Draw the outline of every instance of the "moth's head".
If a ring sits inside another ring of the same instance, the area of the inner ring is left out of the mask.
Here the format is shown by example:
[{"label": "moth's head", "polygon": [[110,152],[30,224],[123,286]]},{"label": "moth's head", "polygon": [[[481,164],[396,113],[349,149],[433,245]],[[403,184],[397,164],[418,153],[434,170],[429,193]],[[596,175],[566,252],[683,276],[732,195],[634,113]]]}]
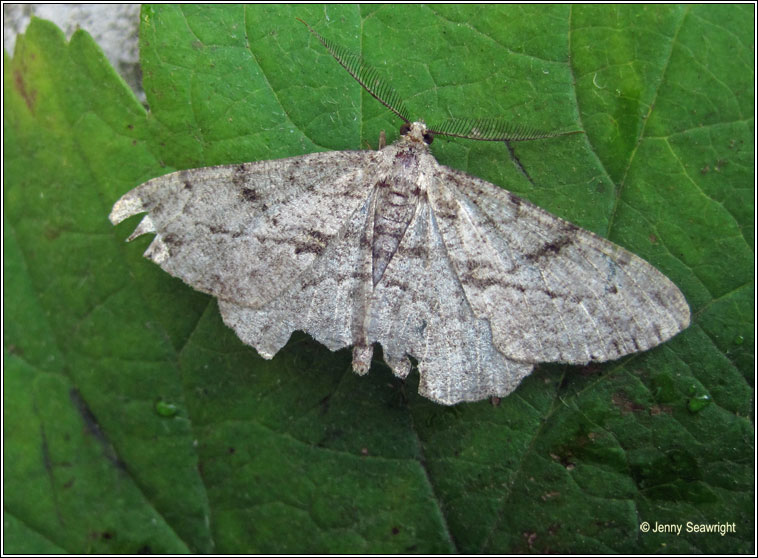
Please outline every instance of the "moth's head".
[{"label": "moth's head", "polygon": [[432,132],[428,130],[426,124],[422,121],[416,121],[418,122],[404,123],[400,129],[400,134],[406,142],[413,143],[421,143],[427,145],[431,144],[434,137]]}]

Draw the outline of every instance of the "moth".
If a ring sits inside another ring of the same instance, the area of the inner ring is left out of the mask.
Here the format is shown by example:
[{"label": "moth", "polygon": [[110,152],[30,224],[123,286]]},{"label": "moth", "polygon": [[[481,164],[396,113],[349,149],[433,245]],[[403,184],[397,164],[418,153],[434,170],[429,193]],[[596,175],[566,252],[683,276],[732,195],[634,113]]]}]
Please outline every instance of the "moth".
[{"label": "moth", "polygon": [[116,224],[131,216],[146,213],[129,240],[148,233],[156,234],[144,256],[197,290],[216,296],[223,321],[265,358],[272,358],[296,330],[304,331],[333,351],[352,345],[354,371],[362,375],[370,371],[375,343],[381,344],[385,361],[397,377],[406,378],[416,359],[422,395],[444,405],[508,395],[541,361],[580,364],[610,360],[659,345],[689,325],[688,303],[677,287],[650,264],[615,244],[547,212],[496,185],[438,163],[428,147],[436,134],[491,141],[524,140],[550,136],[490,119],[454,120],[437,127],[410,119],[400,97],[360,60],[307,27],[362,87],[404,121],[399,140],[378,150],[320,152],[290,158],[178,171],[146,182],[127,193],[114,204],[109,220]]}]

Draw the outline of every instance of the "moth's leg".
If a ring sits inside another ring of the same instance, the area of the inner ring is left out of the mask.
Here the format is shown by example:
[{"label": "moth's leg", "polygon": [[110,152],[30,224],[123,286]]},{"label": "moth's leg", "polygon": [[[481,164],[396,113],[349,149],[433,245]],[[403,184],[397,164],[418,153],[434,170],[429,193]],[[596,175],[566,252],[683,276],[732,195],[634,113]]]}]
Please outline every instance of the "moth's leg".
[{"label": "moth's leg", "polygon": [[373,345],[356,344],[353,348],[353,358],[352,367],[355,372],[360,375],[365,375],[369,371],[373,355]]},{"label": "moth's leg", "polygon": [[[384,130],[383,129],[380,133],[379,138],[377,151],[383,149],[386,145],[386,135]],[[367,146],[370,151],[372,149],[370,144],[367,140],[366,142],[365,142]]]},{"label": "moth's leg", "polygon": [[532,179],[518,158],[513,147],[511,142],[509,140],[505,140],[504,142],[508,150],[512,160],[519,171],[533,184],[533,180]]}]

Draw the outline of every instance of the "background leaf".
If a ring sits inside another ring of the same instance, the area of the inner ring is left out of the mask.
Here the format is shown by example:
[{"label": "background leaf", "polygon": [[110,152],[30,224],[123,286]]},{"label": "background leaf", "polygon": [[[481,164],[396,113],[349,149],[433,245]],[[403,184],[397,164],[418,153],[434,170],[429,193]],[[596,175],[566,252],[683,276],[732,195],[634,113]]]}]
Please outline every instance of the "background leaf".
[{"label": "background leaf", "polygon": [[[752,389],[754,357],[753,196],[754,96],[752,12],[750,6],[197,6],[149,6],[142,10],[141,53],[149,113],[137,102],[84,31],[66,41],[53,25],[35,19],[5,62],[4,320],[5,552],[12,552],[540,552],[754,553]],[[323,150],[375,147],[381,129],[393,140],[399,123],[347,76],[294,17],[298,16],[337,43],[363,55],[404,98],[413,116],[432,122],[451,117],[503,116],[542,130],[583,129],[586,133],[515,145],[530,182],[511,161],[504,145],[439,139],[432,147],[440,162],[492,181],[643,256],[681,287],[693,310],[693,326],[662,347],[598,367],[541,366],[508,398],[446,408],[418,397],[416,373],[404,385],[378,359],[364,379],[351,373],[349,349],[333,353],[300,333],[271,361],[265,361],[222,324],[214,300],[195,292],[140,256],[150,238],[124,244],[137,219],[113,229],[106,218],[117,197],[147,179],[181,168],[278,158]],[[731,533],[643,533],[640,523],[684,524],[734,524]]]}]

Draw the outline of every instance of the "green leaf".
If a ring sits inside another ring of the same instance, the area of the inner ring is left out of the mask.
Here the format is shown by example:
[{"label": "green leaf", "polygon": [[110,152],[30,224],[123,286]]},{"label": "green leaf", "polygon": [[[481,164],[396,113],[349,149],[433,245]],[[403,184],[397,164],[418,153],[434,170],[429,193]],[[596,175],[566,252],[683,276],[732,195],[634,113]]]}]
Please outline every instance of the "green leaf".
[{"label": "green leaf", "polygon": [[[67,42],[52,24],[34,19],[4,66],[5,189],[4,194],[4,499],[6,552],[427,553],[601,552],[753,553],[754,518],[752,393],[754,364],[753,189],[754,127],[753,20],[750,6],[303,6],[162,6],[142,8],[141,55],[149,112],[141,106],[84,31]],[[418,397],[416,373],[403,384],[377,358],[367,378],[351,373],[349,349],[334,353],[300,333],[271,361],[264,360],[223,325],[214,301],[174,279],[140,256],[151,239],[124,242],[137,220],[113,228],[106,217],[119,196],[147,179],[178,169],[291,156],[321,150],[375,148],[380,130],[395,140],[399,123],[342,70],[295,18],[307,20],[319,33],[364,57],[401,94],[414,118],[501,117],[542,130],[584,129],[585,133],[517,144],[515,152],[532,181],[512,162],[504,145],[439,139],[432,147],[440,162],[489,180],[614,241],[648,260],[681,287],[694,311],[692,327],[661,347],[598,367],[543,365],[503,401],[443,407]],[[686,523],[735,526],[724,534],[686,532]],[[642,531],[641,523],[684,525],[681,535]]]}]

